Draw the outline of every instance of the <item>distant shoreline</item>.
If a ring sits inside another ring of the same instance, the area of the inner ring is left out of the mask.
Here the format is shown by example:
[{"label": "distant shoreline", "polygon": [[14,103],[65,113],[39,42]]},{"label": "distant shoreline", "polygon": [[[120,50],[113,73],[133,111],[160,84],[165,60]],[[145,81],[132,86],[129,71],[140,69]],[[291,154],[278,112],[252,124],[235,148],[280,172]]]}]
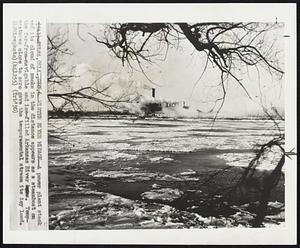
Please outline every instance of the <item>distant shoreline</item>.
[{"label": "distant shoreline", "polygon": [[[147,116],[144,116],[134,113],[114,111],[104,111],[76,112],[72,111],[64,112],[58,112],[48,111],[48,116],[52,119],[68,119],[73,118],[77,119],[82,118],[110,118],[115,117],[115,119],[120,119],[124,117],[130,117],[138,119],[168,119],[168,120],[172,119],[176,120],[185,119],[192,119],[197,120],[206,119],[215,120],[213,119],[224,120],[270,120],[270,118],[266,116],[257,116],[235,117],[222,117],[222,116],[215,118],[212,114],[212,116],[186,117],[182,116],[175,117],[171,117],[158,115]],[[274,120],[281,120],[279,119],[273,116]]]}]

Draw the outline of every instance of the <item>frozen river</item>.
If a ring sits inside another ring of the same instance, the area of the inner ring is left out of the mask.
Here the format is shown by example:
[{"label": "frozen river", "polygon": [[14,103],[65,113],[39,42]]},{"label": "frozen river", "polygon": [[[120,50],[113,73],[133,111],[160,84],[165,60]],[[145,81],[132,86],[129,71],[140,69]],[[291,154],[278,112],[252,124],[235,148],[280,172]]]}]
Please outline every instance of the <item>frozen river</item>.
[{"label": "frozen river", "polygon": [[[262,120],[218,120],[214,123],[208,119],[182,119],[178,120],[164,119],[140,119],[124,118],[82,118],[78,120],[66,119],[49,119],[49,181],[50,227],[58,229],[140,228],[188,227],[204,225],[207,216],[215,216],[224,218],[237,213],[225,205],[212,209],[207,196],[214,194],[214,198],[223,197],[222,192],[234,183],[253,157],[255,149],[278,134],[278,128],[272,121]],[[188,224],[176,219],[172,221],[170,213],[194,215],[186,218],[199,219],[198,223]],[[263,172],[272,169],[276,156],[268,159],[259,168]],[[234,201],[255,201],[258,195],[248,193],[247,197],[234,198]],[[274,201],[283,201],[283,188],[276,190],[272,197]],[[169,218],[164,221],[155,221],[148,216],[156,215],[161,219],[165,210]],[[98,206],[97,210],[85,212],[87,207]],[[280,129],[284,132],[284,122],[279,122]],[[130,215],[127,219],[120,219],[120,215]],[[98,221],[93,221],[97,215]],[[60,218],[64,219],[61,224]]]}]

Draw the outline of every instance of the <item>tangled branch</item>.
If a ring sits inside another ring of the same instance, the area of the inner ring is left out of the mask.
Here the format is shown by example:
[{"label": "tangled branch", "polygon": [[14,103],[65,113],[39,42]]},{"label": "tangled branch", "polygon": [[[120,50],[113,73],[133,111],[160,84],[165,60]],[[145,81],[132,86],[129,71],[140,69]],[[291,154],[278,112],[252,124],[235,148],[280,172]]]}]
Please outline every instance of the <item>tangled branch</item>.
[{"label": "tangled branch", "polygon": [[[220,71],[220,83],[222,90],[222,96],[216,102],[221,101],[217,114],[223,106],[226,96],[225,81],[231,78],[241,87],[247,96],[251,99],[251,96],[243,82],[235,73],[235,69],[239,69],[243,66],[251,66],[256,67],[260,65],[267,68],[270,73],[273,73],[281,77],[284,73],[280,66],[279,62],[275,59],[277,52],[273,50],[274,43],[268,44],[266,38],[267,33],[281,26],[276,23],[260,23],[254,22],[250,23],[208,22],[191,24],[187,23],[125,23],[113,24],[106,26],[102,37],[89,33],[97,42],[104,45],[112,51],[115,56],[121,59],[123,66],[125,62],[131,66],[134,61],[149,81],[152,81],[145,73],[142,62],[150,63],[154,63],[154,58],[161,58],[167,56],[162,54],[164,50],[167,53],[169,46],[175,46],[179,41],[184,39],[189,41],[189,42],[197,52],[205,54],[208,61]],[[205,64],[204,72],[207,67]],[[217,103],[212,110],[213,111]]]},{"label": "tangled branch", "polygon": [[90,83],[84,81],[85,85],[89,84],[89,86],[82,87],[75,91],[71,85],[73,80],[80,77],[80,75],[75,75],[71,68],[67,70],[63,61],[65,61],[65,56],[71,56],[73,53],[70,48],[67,32],[62,32],[61,30],[57,30],[57,32],[52,35],[47,35],[48,43],[48,74],[47,72],[48,80],[48,101],[54,112],[67,110],[80,111],[85,111],[82,106],[82,102],[85,100],[100,104],[104,107],[110,110],[115,110],[120,103],[130,102],[127,96],[122,95],[116,98],[114,98],[107,93],[111,86],[103,86],[99,89],[97,82],[105,76],[115,72],[110,72],[103,74]]}]

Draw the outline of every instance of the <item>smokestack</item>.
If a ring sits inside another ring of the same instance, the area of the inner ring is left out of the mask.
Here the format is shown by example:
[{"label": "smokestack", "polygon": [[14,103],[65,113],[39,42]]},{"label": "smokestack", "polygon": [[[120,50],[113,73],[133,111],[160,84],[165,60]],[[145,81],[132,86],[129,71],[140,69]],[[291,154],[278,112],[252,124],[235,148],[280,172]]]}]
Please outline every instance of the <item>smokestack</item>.
[{"label": "smokestack", "polygon": [[152,88],[152,97],[155,98],[155,88]]}]

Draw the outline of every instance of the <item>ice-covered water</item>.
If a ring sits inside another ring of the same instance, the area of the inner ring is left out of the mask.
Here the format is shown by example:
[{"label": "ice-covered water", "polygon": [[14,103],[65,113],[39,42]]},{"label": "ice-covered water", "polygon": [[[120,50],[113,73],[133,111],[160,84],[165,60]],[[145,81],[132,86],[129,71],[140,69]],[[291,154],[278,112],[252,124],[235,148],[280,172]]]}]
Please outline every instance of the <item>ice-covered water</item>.
[{"label": "ice-covered water", "polygon": [[[193,216],[181,211],[197,209],[193,218],[202,211],[200,206],[203,201],[204,193],[200,194],[199,203],[189,199],[188,192],[201,192],[198,187],[206,180],[206,175],[221,170],[227,171],[228,166],[239,168],[245,168],[254,156],[255,149],[278,135],[278,128],[272,121],[264,120],[218,120],[214,123],[209,119],[138,119],[129,117],[123,118],[81,118],[77,120],[69,119],[49,119],[49,166],[50,216],[54,220],[52,228],[59,226],[63,229],[72,228],[76,229],[89,228],[118,228],[120,223],[114,218],[109,218],[110,213],[104,210],[110,203],[104,202],[106,198],[125,201],[127,198],[132,205],[123,207],[114,205],[117,209],[112,211],[114,216],[123,213],[129,214],[128,221],[120,221],[125,225],[137,228],[138,223],[148,223],[150,227],[164,227],[161,221],[160,210],[155,210],[160,221],[153,223],[153,219],[142,220],[134,213],[130,209],[137,206],[147,212],[151,209],[163,209],[167,208],[163,199],[172,199],[171,203],[173,213]],[[265,162],[257,169],[268,170],[273,168],[279,158],[279,152],[275,150],[270,155],[265,157]],[[234,181],[233,172],[228,172],[227,176],[219,179],[218,183],[223,187]],[[97,222],[93,224],[91,217],[100,213],[104,215]],[[80,198],[86,199],[86,203],[80,203],[82,208],[80,213],[77,206]],[[172,226],[169,221],[174,217],[165,215],[168,228]],[[173,226],[190,226],[178,221]],[[284,122],[278,122],[282,133],[284,130]],[[89,210],[93,206],[99,208],[96,212]],[[82,192],[96,192],[93,196]],[[64,216],[63,224],[56,224],[61,222],[61,215]],[[79,222],[78,227],[73,223],[74,219]],[[104,198],[99,199],[98,194],[103,194]],[[155,202],[143,203],[145,199]],[[68,196],[68,192],[72,192],[74,196]],[[222,223],[229,222],[233,225],[227,218]],[[79,214],[81,220],[74,218]],[[184,196],[185,203],[180,197]],[[202,225],[197,222],[198,227]]]},{"label": "ice-covered water", "polygon": [[[188,152],[213,149],[221,151],[233,150],[234,152],[225,152],[217,156],[226,160],[228,165],[245,167],[253,157],[253,150],[261,144],[265,143],[278,134],[278,129],[272,121],[264,120],[219,120],[213,123],[212,120],[206,119],[197,120],[193,119],[173,120],[151,119],[147,120],[125,119],[102,119],[98,118],[88,119],[83,118],[78,120],[62,119],[50,120],[49,129],[50,139],[49,146],[50,156],[53,152],[57,156],[50,161],[53,165],[60,164],[63,160],[90,161],[113,160],[117,159],[126,160],[136,159],[140,153],[150,151],[179,152]],[[155,157],[149,157],[150,161],[170,160],[173,158]],[[284,122],[278,122],[282,131],[284,128]],[[90,151],[87,153],[72,153],[75,151]],[[264,166],[263,169],[271,168],[271,166]],[[55,135],[56,139],[50,135]]]}]

